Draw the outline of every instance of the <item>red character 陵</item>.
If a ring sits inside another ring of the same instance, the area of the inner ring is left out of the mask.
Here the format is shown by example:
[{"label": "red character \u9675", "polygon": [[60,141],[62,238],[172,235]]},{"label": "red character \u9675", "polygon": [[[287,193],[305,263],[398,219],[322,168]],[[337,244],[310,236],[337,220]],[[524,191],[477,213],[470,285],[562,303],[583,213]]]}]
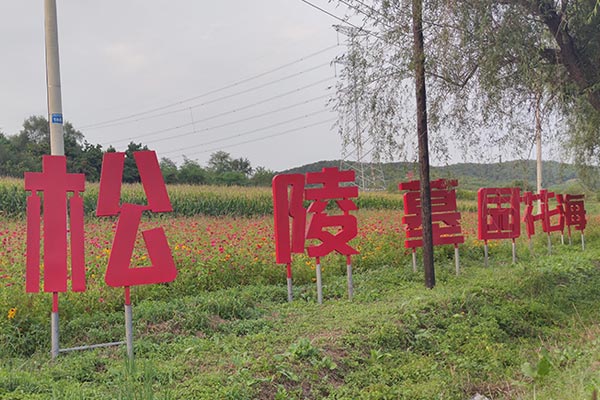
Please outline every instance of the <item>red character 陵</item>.
[{"label": "red character \u9675", "polygon": [[[350,183],[355,181],[355,172],[351,170],[341,171],[335,168],[323,168],[322,172],[306,173],[306,183],[310,185],[321,185],[316,188],[307,188],[305,192],[305,199],[312,201],[307,211],[313,214],[308,226],[306,238],[318,240],[322,243],[307,247],[309,257],[322,257],[334,251],[347,256],[359,253],[347,243],[357,235],[357,221],[355,216],[349,212],[358,209],[352,198],[358,197],[358,187],[354,185],[346,186],[340,186],[341,183]],[[330,200],[334,200],[344,215],[330,215],[325,211]],[[332,231],[337,228],[337,232]]]},{"label": "red character \u9675", "polygon": [[135,243],[137,232],[143,211],[162,212],[171,212],[172,208],[166,189],[155,152],[151,151],[134,152],[134,157],[148,202],[148,205],[127,204],[120,205],[120,196],[125,157],[125,153],[114,152],[104,154],[98,199],[97,216],[109,216],[120,215],[115,235],[105,278],[107,284],[114,287],[161,283],[171,282],[175,279],[177,272],[163,228],[157,228],[141,232],[152,264],[152,266],[131,268],[130,265]]},{"label": "red character \u9675", "polygon": [[44,230],[43,234],[44,244],[43,256],[44,274],[44,292],[67,292],[68,271],[67,254],[67,195],[70,191],[73,195],[68,200],[69,210],[69,223],[71,262],[71,287],[73,291],[85,291],[84,236],[84,221],[83,200],[80,195],[85,189],[85,176],[81,174],[70,174],[66,172],[66,156],[43,156],[42,173],[26,172],[24,178],[26,191],[30,191],[31,195],[27,199],[27,240],[26,263],[26,292],[40,292],[40,275],[41,199],[37,194],[42,191],[44,202]]}]

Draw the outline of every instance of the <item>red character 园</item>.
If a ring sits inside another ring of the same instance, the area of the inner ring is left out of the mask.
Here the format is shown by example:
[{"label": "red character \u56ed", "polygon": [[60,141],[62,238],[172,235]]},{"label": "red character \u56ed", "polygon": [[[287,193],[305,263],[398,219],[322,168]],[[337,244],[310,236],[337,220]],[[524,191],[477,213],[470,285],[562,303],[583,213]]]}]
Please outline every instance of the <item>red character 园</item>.
[{"label": "red character \u56ed", "polygon": [[160,169],[155,151],[140,151],[134,153],[134,157],[148,202],[147,205],[126,204],[120,205],[121,184],[124,166],[125,153],[106,153],[103,160],[97,209],[97,216],[109,216],[120,215],[115,235],[105,278],[107,284],[114,287],[161,283],[171,282],[175,279],[177,272],[163,228],[157,228],[142,232],[143,237],[152,265],[145,267],[130,268],[131,259],[134,249],[137,232],[143,211],[162,212],[172,211],[171,205]]},{"label": "red character \u56ed", "polygon": [[[39,292],[40,288],[41,199],[37,192],[43,192],[44,213],[43,220],[44,230],[43,234],[44,246],[43,254],[44,276],[44,292],[67,292],[68,269],[67,256],[67,232],[70,232],[71,258],[71,287],[74,292],[86,291],[85,276],[84,251],[84,221],[83,200],[80,195],[85,189],[85,176],[81,174],[71,174],[66,172],[66,156],[43,156],[42,173],[26,172],[24,178],[26,191],[30,191],[31,195],[27,199],[27,240],[26,263],[26,293]],[[67,195],[70,191],[74,195],[68,199],[69,210],[69,230],[67,226]]]},{"label": "red character \u56ed", "polygon": [[478,239],[486,241],[496,239],[517,239],[520,235],[520,189],[516,188],[480,188],[478,191]]}]

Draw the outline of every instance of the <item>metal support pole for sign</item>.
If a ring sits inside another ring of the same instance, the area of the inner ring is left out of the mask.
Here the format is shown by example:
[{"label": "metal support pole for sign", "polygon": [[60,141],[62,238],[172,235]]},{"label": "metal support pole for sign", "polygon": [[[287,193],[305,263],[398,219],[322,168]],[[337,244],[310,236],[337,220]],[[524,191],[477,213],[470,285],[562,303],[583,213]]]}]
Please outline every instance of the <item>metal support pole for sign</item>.
[{"label": "metal support pole for sign", "polygon": [[53,299],[51,319],[51,358],[54,360],[58,356],[59,352],[59,324],[58,301],[58,293],[54,291],[53,295]]},{"label": "metal support pole for sign", "polygon": [[548,250],[548,254],[552,255],[552,245],[550,233],[547,234]]},{"label": "metal support pole for sign", "polygon": [[455,263],[455,267],[456,275],[459,275],[460,273],[460,262],[458,245],[456,244],[454,245]]},{"label": "metal support pole for sign", "polygon": [[321,270],[320,257],[316,257],[316,274],[317,294],[317,298],[318,304],[322,304],[323,299],[322,288],[322,279]]},{"label": "metal support pole for sign", "polygon": [[485,267],[487,267],[489,266],[488,253],[488,243],[486,239],[484,242],[484,263]]},{"label": "metal support pole for sign", "polygon": [[349,255],[348,254],[346,258],[347,262],[347,278],[348,296],[349,300],[352,300],[353,296],[353,290],[354,292],[353,285],[352,267],[351,256]]},{"label": "metal support pole for sign", "polygon": [[291,263],[287,263],[287,288],[288,298],[288,302],[292,302],[293,300],[292,281],[292,274]]},{"label": "metal support pole for sign", "polygon": [[133,344],[133,321],[131,301],[130,294],[130,287],[126,286],[125,289],[125,306],[124,304],[125,312],[125,329],[126,341],[127,353],[129,360],[133,360],[134,355]]},{"label": "metal support pole for sign", "polygon": [[417,273],[417,262],[416,251],[414,247],[412,250],[412,256],[413,272]]},{"label": "metal support pole for sign", "polygon": [[516,256],[516,243],[514,237],[512,240],[512,263],[515,264],[516,264],[517,257]]},{"label": "metal support pole for sign", "polygon": [[565,243],[564,237],[564,233],[562,231],[561,234],[561,244],[564,245]]},{"label": "metal support pole for sign", "polygon": [[583,232],[583,230],[581,236],[582,250],[585,250],[585,240]]}]

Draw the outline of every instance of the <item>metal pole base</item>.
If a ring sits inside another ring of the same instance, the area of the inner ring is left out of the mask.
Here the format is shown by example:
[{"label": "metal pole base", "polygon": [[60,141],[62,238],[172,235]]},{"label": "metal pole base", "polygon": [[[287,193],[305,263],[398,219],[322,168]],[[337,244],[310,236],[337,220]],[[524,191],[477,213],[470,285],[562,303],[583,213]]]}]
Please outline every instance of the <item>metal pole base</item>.
[{"label": "metal pole base", "polygon": [[413,272],[416,273],[417,271],[417,261],[416,252],[413,248],[412,255],[412,260]]},{"label": "metal pole base", "polygon": [[455,246],[454,250],[455,256],[455,270],[457,277],[460,273],[460,259],[458,246]]},{"label": "metal pole base", "polygon": [[515,264],[516,264],[517,260],[516,251],[516,244],[514,240],[512,242],[512,263]]},{"label": "metal pole base", "polygon": [[348,296],[349,300],[352,300],[353,296],[353,281],[352,270],[352,266],[351,264],[347,264],[347,280]]},{"label": "metal pole base", "polygon": [[133,342],[133,325],[132,306],[125,304],[125,331],[126,339],[127,353],[129,360],[133,360],[134,355]]},{"label": "metal pole base", "polygon": [[59,315],[57,311],[56,312],[52,312],[51,317],[51,357],[54,361],[59,354]]},{"label": "metal pole base", "polygon": [[322,279],[321,264],[317,262],[316,269],[316,274],[317,294],[317,298],[318,304],[322,304],[323,300],[322,285]]},{"label": "metal pole base", "polygon": [[288,302],[292,302],[293,300],[292,282],[292,278],[287,278],[287,288],[288,298]]},{"label": "metal pole base", "polygon": [[485,267],[487,267],[489,266],[489,262],[488,245],[489,244],[485,243],[484,248],[484,263]]}]

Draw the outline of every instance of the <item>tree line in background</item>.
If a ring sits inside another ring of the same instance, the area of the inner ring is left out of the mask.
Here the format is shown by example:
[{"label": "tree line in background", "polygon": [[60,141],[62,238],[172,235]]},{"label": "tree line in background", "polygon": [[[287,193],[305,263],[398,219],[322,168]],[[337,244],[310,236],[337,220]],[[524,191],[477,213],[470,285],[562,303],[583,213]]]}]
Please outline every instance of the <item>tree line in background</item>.
[{"label": "tree line in background", "polygon": [[[166,183],[197,184],[269,186],[271,182],[274,172],[262,167],[253,168],[249,160],[245,158],[233,159],[229,153],[219,150],[211,155],[207,166],[201,166],[197,161],[185,158],[181,166],[167,158],[161,158],[160,164]],[[24,172],[41,170],[42,155],[50,154],[49,126],[47,118],[41,116],[32,116],[25,120],[21,131],[14,135],[7,135],[0,132],[0,176],[23,177]],[[87,181],[99,181],[103,156],[107,152],[118,151],[111,146],[104,150],[100,144],[92,144],[85,140],[83,133],[75,129],[69,121],[64,123],[64,144],[68,171],[72,173],[85,173]],[[125,151],[126,155],[123,180],[128,183],[140,182],[139,174],[133,158],[133,152],[149,148],[141,143],[131,142]]]}]

